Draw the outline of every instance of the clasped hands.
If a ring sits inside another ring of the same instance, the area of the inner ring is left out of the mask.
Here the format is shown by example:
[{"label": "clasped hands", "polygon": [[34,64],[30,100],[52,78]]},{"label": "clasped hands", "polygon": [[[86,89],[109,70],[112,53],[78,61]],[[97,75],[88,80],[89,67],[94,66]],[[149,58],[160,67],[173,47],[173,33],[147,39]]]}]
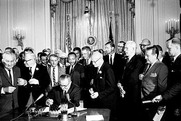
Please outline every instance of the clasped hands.
[{"label": "clasped hands", "polygon": [[39,85],[39,81],[37,79],[33,78],[32,78],[28,81],[22,78],[18,78],[18,85],[21,86],[26,86],[29,82],[30,85],[34,84],[35,85]]},{"label": "clasped hands", "polygon": [[98,97],[99,96],[98,92],[94,92],[93,88],[91,88],[90,87],[89,92],[91,95],[90,95],[92,99],[94,99]]}]

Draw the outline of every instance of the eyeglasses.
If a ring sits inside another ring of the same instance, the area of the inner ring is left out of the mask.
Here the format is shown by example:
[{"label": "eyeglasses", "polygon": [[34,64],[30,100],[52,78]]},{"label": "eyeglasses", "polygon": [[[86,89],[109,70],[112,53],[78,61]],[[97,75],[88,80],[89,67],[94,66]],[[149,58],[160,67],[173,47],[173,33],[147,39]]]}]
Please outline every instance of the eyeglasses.
[{"label": "eyeglasses", "polygon": [[26,61],[26,63],[32,60],[33,59],[28,59],[30,60],[24,60],[25,63]]},{"label": "eyeglasses", "polygon": [[61,85],[60,83],[60,87],[67,88],[69,86],[70,82],[69,81],[67,85]]},{"label": "eyeglasses", "polygon": [[94,63],[98,63],[96,62],[102,58],[100,58],[95,61],[91,61]]}]

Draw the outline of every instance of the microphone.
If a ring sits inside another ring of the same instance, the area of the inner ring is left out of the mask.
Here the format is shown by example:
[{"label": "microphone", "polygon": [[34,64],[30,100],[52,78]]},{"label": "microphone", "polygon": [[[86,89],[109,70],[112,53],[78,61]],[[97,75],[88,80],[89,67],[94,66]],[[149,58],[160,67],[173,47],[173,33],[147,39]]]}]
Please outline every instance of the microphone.
[{"label": "microphone", "polygon": [[74,107],[74,112],[70,115],[74,116],[77,116],[77,112],[75,104],[71,102],[70,96],[67,92],[66,94],[66,97],[69,103],[73,105]]},{"label": "microphone", "polygon": [[40,94],[40,95],[34,102],[34,104],[41,99],[44,95],[45,94]]},{"label": "microphone", "polygon": [[44,96],[44,94],[40,94],[40,96],[30,105],[25,109],[25,111],[18,116],[10,120],[11,121],[12,121],[16,120],[20,117],[25,113],[26,113],[27,110],[34,104]]}]

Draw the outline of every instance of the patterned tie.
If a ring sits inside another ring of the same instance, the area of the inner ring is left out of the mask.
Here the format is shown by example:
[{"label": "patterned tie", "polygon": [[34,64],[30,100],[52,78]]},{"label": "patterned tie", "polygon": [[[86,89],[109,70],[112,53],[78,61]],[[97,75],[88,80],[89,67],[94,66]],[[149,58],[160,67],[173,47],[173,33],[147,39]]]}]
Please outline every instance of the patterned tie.
[{"label": "patterned tie", "polygon": [[8,69],[9,74],[9,78],[11,82],[12,86],[13,84],[12,77],[11,72],[11,71],[12,70]]},{"label": "patterned tie", "polygon": [[[55,67],[53,67],[53,80],[54,86],[58,85],[58,82],[56,82],[55,73]],[[53,84],[52,85],[53,87]]]},{"label": "patterned tie", "polygon": [[29,67],[29,73],[32,79],[33,76],[32,71],[32,67]]}]

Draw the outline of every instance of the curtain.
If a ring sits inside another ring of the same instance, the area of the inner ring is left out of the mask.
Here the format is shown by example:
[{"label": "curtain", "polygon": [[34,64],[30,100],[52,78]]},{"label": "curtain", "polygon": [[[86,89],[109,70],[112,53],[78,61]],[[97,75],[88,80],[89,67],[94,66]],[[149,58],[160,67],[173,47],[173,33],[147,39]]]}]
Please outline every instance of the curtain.
[{"label": "curtain", "polygon": [[[57,3],[58,4],[56,10],[54,18],[55,20],[55,30],[54,35],[55,33],[54,48],[56,49],[60,49],[64,51],[66,50],[67,37],[68,37],[70,42],[69,43],[72,50],[74,47],[78,47],[82,48],[84,46],[88,45],[87,43],[87,39],[89,36],[93,36],[96,38],[97,42],[96,44],[91,46],[92,49],[104,49],[104,47],[105,43],[109,41],[110,25],[110,23],[112,28],[111,28],[115,45],[121,40],[125,41],[129,40],[133,40],[134,42],[134,19],[130,10],[131,6],[128,1],[129,0],[66,0],[58,0]],[[92,10],[91,15],[87,16],[84,12],[86,5],[87,7]]]}]

